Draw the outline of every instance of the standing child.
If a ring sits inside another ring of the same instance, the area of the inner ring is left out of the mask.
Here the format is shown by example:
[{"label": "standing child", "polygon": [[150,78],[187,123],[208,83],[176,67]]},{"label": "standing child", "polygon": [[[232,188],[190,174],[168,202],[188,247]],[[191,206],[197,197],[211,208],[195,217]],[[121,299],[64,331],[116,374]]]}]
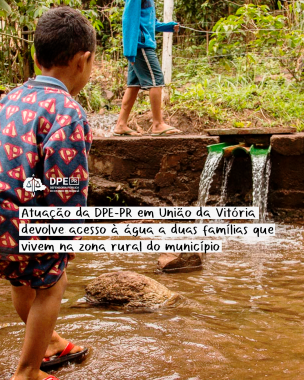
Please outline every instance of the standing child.
[{"label": "standing child", "polygon": [[123,40],[124,54],[127,58],[129,62],[128,71],[127,89],[123,98],[122,106],[117,124],[114,130],[114,136],[140,136],[142,135],[127,127],[127,121],[140,89],[149,90],[149,94],[153,118],[152,131],[152,136],[166,136],[181,133],[178,129],[171,127],[163,122],[161,109],[162,87],[164,87],[164,77],[155,51],[156,45],[155,36],[155,32],[179,32],[179,26],[176,22],[162,23],[157,20],[155,14],[155,6],[153,0],[125,0],[125,7],[123,17]]},{"label": "standing child", "polygon": [[[27,254],[19,253],[19,217],[18,212],[19,206],[86,206],[88,179],[88,168],[87,157],[92,141],[92,137],[84,110],[71,96],[77,95],[89,80],[95,53],[96,39],[94,30],[85,17],[79,12],[68,7],[60,7],[48,11],[40,18],[36,29],[34,42],[36,54],[35,61],[43,73],[34,80],[30,80],[22,86],[11,91],[0,103],[0,276],[11,282],[13,304],[22,320],[26,323],[25,337],[20,359],[12,380],[32,380],[55,379],[39,369],[46,368],[54,362],[59,362],[85,353],[86,349],[69,343],[57,334],[54,330],[67,280],[65,269],[69,261],[76,256],[64,253],[46,254]],[[61,189],[56,192],[50,192],[50,178],[74,177],[79,179],[79,191]],[[46,190],[34,193],[24,188],[29,179],[35,179]],[[31,236],[27,239],[51,239],[51,237],[35,237]]]}]

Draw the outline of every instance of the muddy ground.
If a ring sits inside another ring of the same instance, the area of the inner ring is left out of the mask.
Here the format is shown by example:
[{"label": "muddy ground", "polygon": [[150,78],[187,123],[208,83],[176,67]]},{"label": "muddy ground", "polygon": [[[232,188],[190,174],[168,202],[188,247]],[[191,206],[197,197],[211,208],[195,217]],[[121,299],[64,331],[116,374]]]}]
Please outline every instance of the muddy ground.
[{"label": "muddy ground", "polygon": [[[179,110],[171,115],[167,110],[163,112],[164,119],[166,123],[184,132],[184,134],[194,134],[201,135],[205,134],[204,129],[211,126],[206,125],[203,120],[194,113],[187,113],[181,110]],[[114,128],[118,118],[118,114],[107,113],[101,114],[92,113],[88,115],[88,119],[93,132],[94,136],[105,137],[109,137]],[[129,127],[141,133],[146,134],[151,133],[152,117],[151,111],[148,111],[142,114],[138,114],[134,113],[130,115]]]}]

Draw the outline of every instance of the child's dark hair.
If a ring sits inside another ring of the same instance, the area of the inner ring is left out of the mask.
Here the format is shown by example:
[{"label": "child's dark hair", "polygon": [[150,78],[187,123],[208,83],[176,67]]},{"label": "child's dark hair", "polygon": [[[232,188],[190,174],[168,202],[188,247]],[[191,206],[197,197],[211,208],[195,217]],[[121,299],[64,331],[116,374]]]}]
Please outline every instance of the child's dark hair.
[{"label": "child's dark hair", "polygon": [[96,45],[96,36],[95,31],[87,19],[78,11],[69,7],[59,7],[50,10],[43,14],[39,20],[37,26],[35,33],[34,41],[36,56],[39,63],[42,67],[49,69],[54,66],[67,66],[69,61],[79,52],[85,52],[87,51],[94,52]]}]

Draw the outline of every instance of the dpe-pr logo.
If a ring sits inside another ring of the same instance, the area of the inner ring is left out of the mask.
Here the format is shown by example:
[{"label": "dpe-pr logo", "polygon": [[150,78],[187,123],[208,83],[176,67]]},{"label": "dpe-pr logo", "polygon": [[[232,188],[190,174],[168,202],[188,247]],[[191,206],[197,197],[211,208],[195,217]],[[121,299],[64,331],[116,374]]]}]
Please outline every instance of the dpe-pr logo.
[{"label": "dpe-pr logo", "polygon": [[79,178],[77,177],[57,177],[55,178],[51,177],[50,180],[50,191],[52,192],[56,192],[64,190],[69,190],[74,192],[78,192],[79,190]]},{"label": "dpe-pr logo", "polygon": [[34,174],[30,177],[26,178],[23,184],[23,188],[28,191],[31,192],[32,192],[33,196],[35,196],[35,192],[39,190],[42,191],[46,189],[46,186],[42,184],[41,179],[37,178],[36,179]]}]

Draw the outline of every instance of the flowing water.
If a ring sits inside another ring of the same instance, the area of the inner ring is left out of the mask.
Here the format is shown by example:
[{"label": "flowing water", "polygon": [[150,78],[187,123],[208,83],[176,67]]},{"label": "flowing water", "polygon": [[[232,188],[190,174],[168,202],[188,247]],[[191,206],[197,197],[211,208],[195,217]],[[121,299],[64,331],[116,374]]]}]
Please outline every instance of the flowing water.
[{"label": "flowing water", "polygon": [[224,159],[223,172],[223,176],[221,190],[221,194],[219,204],[220,207],[224,207],[226,205],[227,195],[227,188],[229,175],[231,171],[234,160],[234,156],[230,156],[232,157],[226,158]]},{"label": "flowing water", "polygon": [[200,179],[199,189],[198,194],[198,200],[197,205],[200,206],[204,207],[206,204],[208,199],[210,187],[212,182],[215,171],[219,164],[223,155],[222,152],[210,152],[207,157]]},{"label": "flowing water", "polygon": [[253,200],[252,207],[259,207],[260,211],[260,221],[265,223],[267,208],[267,204],[269,181],[271,169],[270,159],[268,155],[251,155],[252,167],[253,191]]},{"label": "flowing water", "polygon": [[[248,380],[302,380],[304,376],[304,282],[303,227],[294,225],[277,225],[276,236],[257,241],[252,238],[227,238],[223,240],[223,254],[206,254],[203,269],[192,273],[155,274],[157,254],[101,254],[81,253],[68,267],[69,286],[65,294],[56,330],[74,342],[89,347],[90,353],[84,362],[63,367],[52,374],[62,380]],[[188,301],[175,308],[165,309],[152,313],[125,313],[121,311],[96,308],[77,308],[73,307],[84,294],[85,285],[98,275],[114,270],[131,270],[151,277],[184,296]],[[25,328],[16,315],[11,304],[9,287],[5,281],[0,280],[0,379],[8,380],[17,363]]]}]

